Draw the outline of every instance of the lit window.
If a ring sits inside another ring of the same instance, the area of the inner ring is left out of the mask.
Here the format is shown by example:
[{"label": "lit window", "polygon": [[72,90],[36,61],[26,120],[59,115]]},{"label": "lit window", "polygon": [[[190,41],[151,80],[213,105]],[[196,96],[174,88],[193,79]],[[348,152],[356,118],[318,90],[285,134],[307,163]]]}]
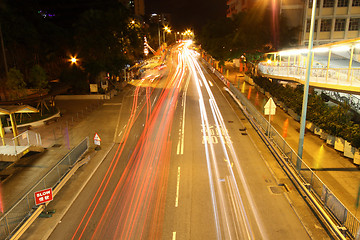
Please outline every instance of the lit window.
[{"label": "lit window", "polygon": [[360,0],[353,0],[352,5],[353,6],[360,6]]},{"label": "lit window", "polygon": [[350,1],[347,0],[338,0],[338,7],[347,7],[348,6],[348,2]]},{"label": "lit window", "polygon": [[335,22],[334,31],[345,31],[345,29],[346,19],[336,19]]},{"label": "lit window", "polygon": [[334,7],[334,0],[324,0],[323,5],[324,8]]},{"label": "lit window", "polygon": [[[306,32],[310,32],[310,26],[311,20],[309,19],[307,19],[306,28]],[[315,20],[314,28],[314,32],[318,31],[317,30],[317,20]]]},{"label": "lit window", "polygon": [[321,21],[320,32],[327,32],[331,31],[331,25],[332,19],[322,19]]},{"label": "lit window", "polygon": [[351,18],[349,22],[349,31],[358,31],[359,29],[359,24],[360,18]]}]

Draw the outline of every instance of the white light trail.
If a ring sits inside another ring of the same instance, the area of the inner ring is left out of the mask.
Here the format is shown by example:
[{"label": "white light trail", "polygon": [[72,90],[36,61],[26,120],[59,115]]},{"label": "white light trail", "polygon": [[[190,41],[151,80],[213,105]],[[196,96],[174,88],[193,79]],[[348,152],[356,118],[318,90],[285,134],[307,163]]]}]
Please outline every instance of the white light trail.
[{"label": "white light trail", "polygon": [[[215,99],[210,88],[209,83],[206,79],[199,64],[195,59],[193,54],[190,53],[188,49],[185,49],[183,54],[186,58],[186,62],[189,69],[195,80],[196,86],[198,92],[204,143],[206,159],[208,167],[209,181],[213,205],[214,214],[218,237],[220,240],[223,232],[225,239],[230,239],[237,235],[237,230],[234,234],[231,230],[230,226],[237,226],[242,229],[241,233],[243,238],[251,239],[255,239],[254,233],[247,214],[245,208],[236,180],[231,164],[231,158],[234,163],[238,174],[245,192],[246,198],[250,206],[260,232],[262,239],[267,239],[263,232],[261,221],[259,217],[251,194],[232,143],[222,116]],[[221,179],[218,167],[218,163],[212,141],[206,141],[206,139],[211,139],[209,118],[205,107],[205,103],[201,89],[202,86],[205,86],[206,92],[209,97],[209,103],[211,111],[210,115],[215,123],[215,126],[219,134],[221,146],[226,159],[228,159],[227,163],[227,168],[230,175],[227,179],[232,190],[232,203],[234,211],[241,216],[236,216],[236,218],[241,217],[242,223],[232,223],[232,219],[229,213],[224,194],[226,191],[219,180]],[[219,216],[221,216],[222,224],[220,224]]]}]

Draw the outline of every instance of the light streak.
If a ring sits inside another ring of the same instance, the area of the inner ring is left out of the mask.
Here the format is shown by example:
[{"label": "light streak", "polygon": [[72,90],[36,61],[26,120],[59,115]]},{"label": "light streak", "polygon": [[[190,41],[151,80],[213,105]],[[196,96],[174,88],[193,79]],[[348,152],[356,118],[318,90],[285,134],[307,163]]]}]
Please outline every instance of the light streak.
[{"label": "light streak", "polygon": [[[243,237],[250,239],[255,239],[254,233],[247,214],[245,210],[244,204],[237,185],[235,175],[232,169],[232,164],[230,159],[232,159],[241,182],[244,189],[246,198],[250,206],[263,239],[265,237],[261,227],[262,225],[255,206],[245,178],[241,168],[235,151],[227,131],[226,126],[208,83],[202,71],[200,66],[195,59],[188,53],[188,59],[189,69],[191,69],[197,86],[203,131],[203,139],[210,138],[210,126],[206,110],[202,90],[201,92],[200,83],[202,82],[208,95],[212,118],[215,122],[215,126],[218,132],[224,134],[219,134],[221,146],[226,159],[229,159],[228,164],[228,171],[231,176],[228,181],[231,181],[232,191],[232,195],[234,203],[233,206],[242,219],[240,228],[242,229]],[[217,227],[218,239],[221,238],[219,214],[222,216],[223,221],[221,225],[224,231],[225,237],[229,239],[233,236],[229,227],[231,220],[228,215],[227,207],[225,204],[224,189],[219,183],[219,181],[215,181],[216,184],[214,185],[212,169],[214,169],[214,173],[215,179],[221,179],[220,177],[213,145],[211,141],[205,141],[204,143],[205,151],[208,167],[209,180],[214,211],[215,223]],[[218,202],[221,208],[218,208],[216,204]],[[225,132],[221,130],[225,128]],[[199,73],[200,79],[197,76]],[[217,190],[214,190],[215,185]]]}]

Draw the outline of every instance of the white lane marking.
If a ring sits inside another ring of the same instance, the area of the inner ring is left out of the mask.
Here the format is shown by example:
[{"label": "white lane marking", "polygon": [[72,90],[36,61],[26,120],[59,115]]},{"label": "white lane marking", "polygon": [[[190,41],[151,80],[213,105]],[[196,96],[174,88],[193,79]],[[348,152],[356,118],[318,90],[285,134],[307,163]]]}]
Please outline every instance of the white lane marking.
[{"label": "white lane marking", "polygon": [[121,131],[118,136],[122,136],[121,135],[123,131]]},{"label": "white lane marking", "polygon": [[177,155],[179,155],[180,151],[180,142],[179,140],[177,147]]},{"label": "white lane marking", "polygon": [[210,86],[213,86],[212,82],[210,80],[209,82]]},{"label": "white lane marking", "polygon": [[189,85],[190,79],[190,74],[185,85],[185,88],[183,93],[182,102],[183,109],[182,120],[180,123],[180,127],[179,132],[180,133],[179,142],[177,146],[177,155],[183,155],[184,149],[184,134],[185,122],[186,104],[186,100],[187,90]]},{"label": "white lane marking", "polygon": [[105,105],[112,106],[120,105],[123,103],[105,103],[102,105],[107,106]]},{"label": "white lane marking", "polygon": [[176,197],[175,203],[175,207],[178,207],[179,193],[180,177],[180,165],[178,168],[177,182]]},{"label": "white lane marking", "polygon": [[172,240],[176,240],[176,232],[173,232]]}]

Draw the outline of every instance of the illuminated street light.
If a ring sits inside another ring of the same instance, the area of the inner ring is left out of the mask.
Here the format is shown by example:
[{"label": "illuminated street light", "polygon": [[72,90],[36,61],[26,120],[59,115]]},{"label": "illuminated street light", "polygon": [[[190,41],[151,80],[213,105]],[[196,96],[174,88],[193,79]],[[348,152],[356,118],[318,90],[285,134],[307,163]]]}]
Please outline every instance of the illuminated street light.
[{"label": "illuminated street light", "polygon": [[166,41],[166,32],[169,33],[171,33],[171,29],[167,26],[164,26],[163,31],[164,29],[163,34],[163,38],[164,44]]},{"label": "illuminated street light", "polygon": [[72,64],[78,65],[77,64],[78,58],[77,60],[76,56],[70,56],[70,58],[69,62]]}]

